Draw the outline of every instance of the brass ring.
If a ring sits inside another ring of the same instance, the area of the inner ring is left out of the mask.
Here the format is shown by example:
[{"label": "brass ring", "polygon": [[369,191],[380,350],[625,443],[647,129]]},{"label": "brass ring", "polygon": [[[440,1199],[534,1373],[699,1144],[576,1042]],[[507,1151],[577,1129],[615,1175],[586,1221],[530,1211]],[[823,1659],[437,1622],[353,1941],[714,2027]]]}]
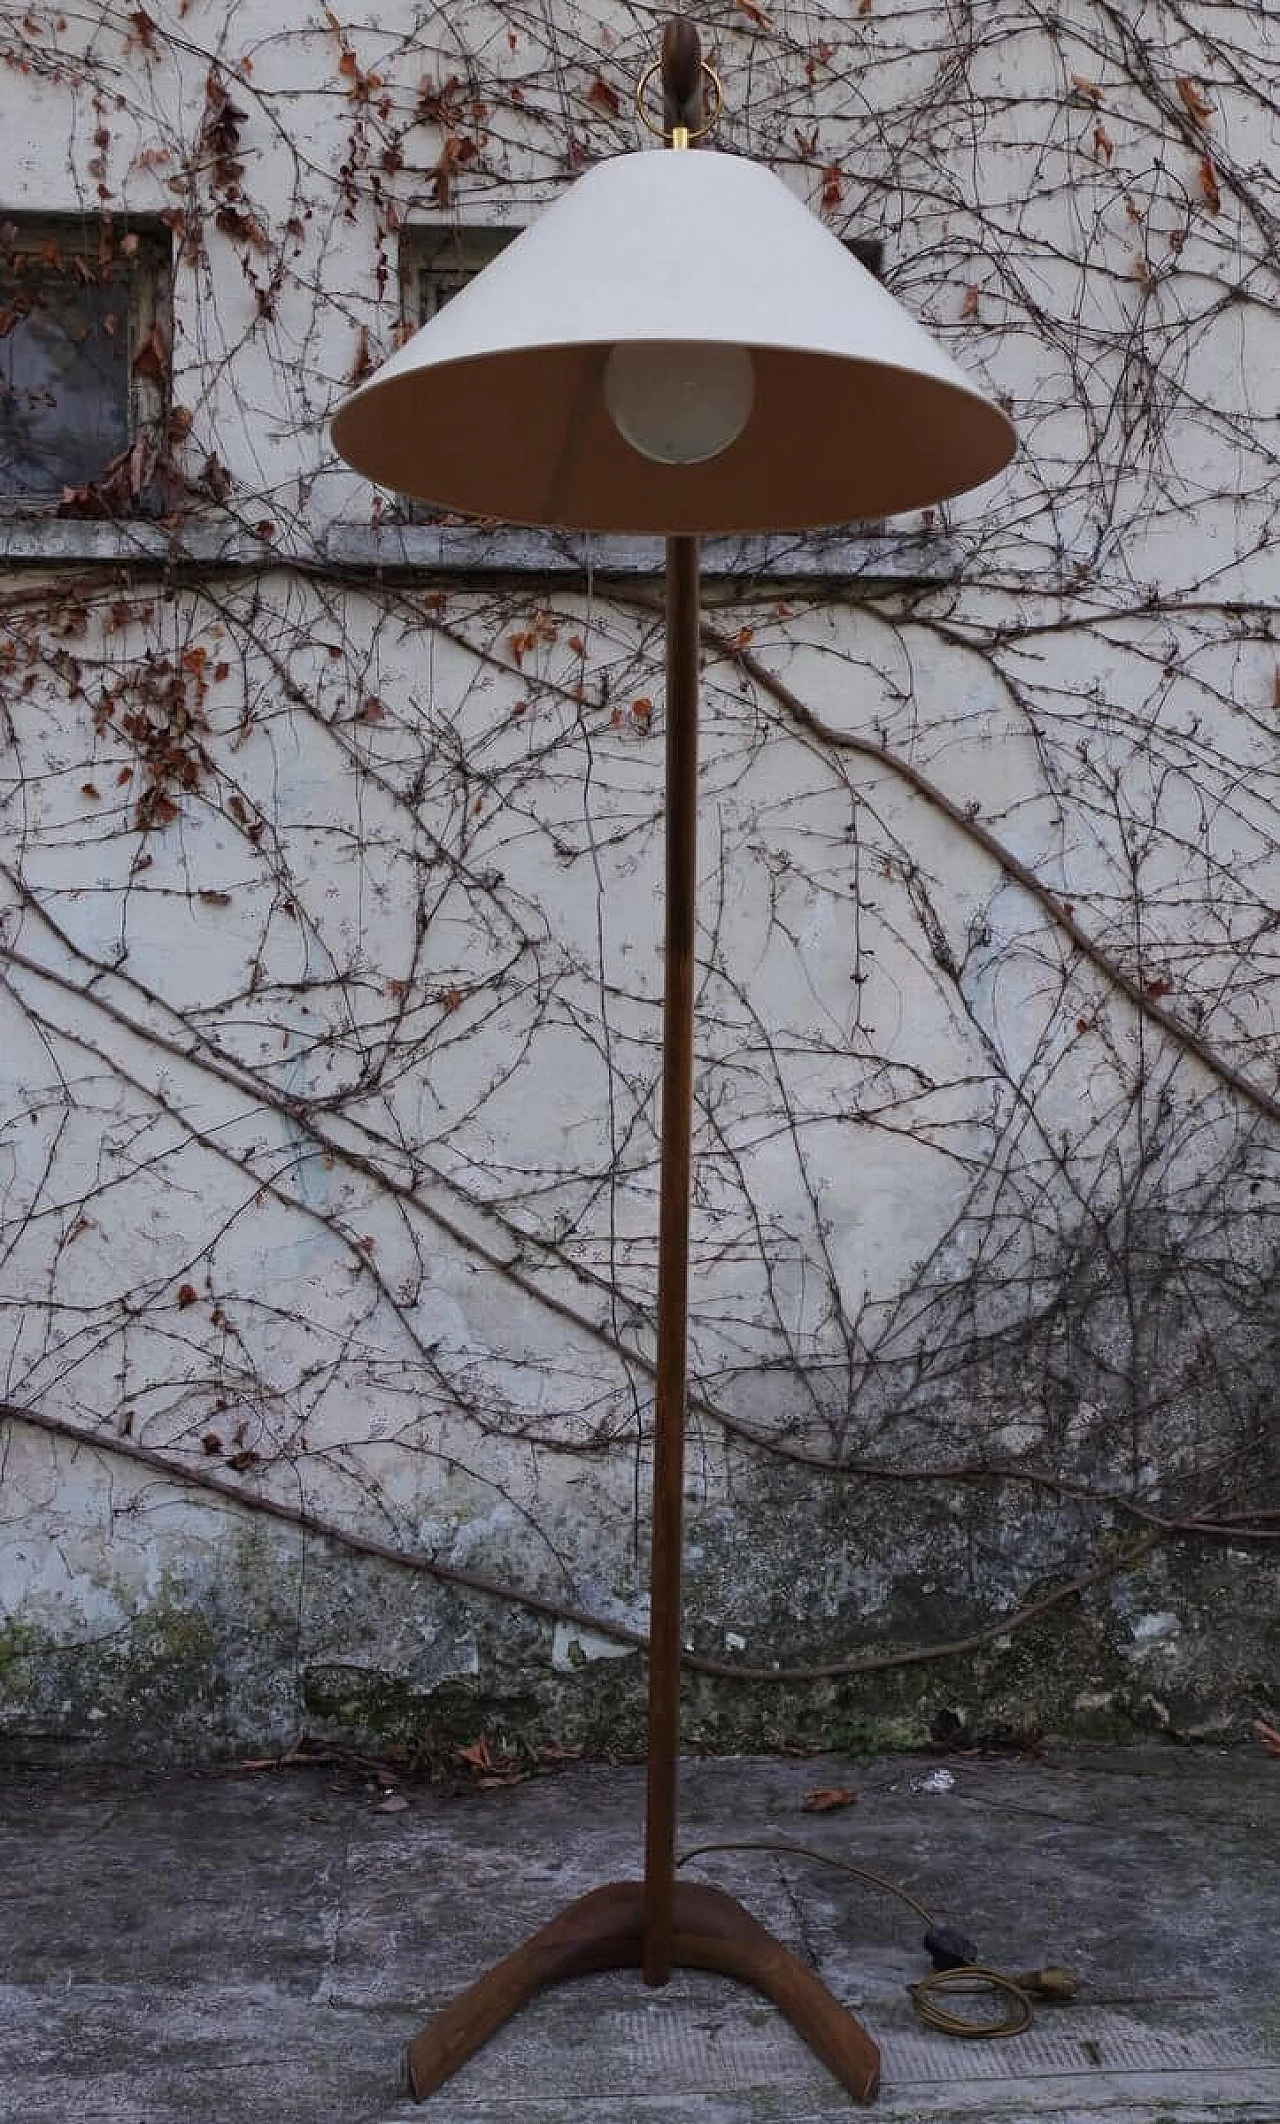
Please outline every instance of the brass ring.
[{"label": "brass ring", "polygon": [[[700,72],[710,82],[714,95],[714,104],[704,125],[696,129],[690,129],[688,135],[690,142],[706,137],[718,123],[724,107],[723,85],[716,71],[707,62],[699,60]],[[661,69],[662,62],[660,58],[648,66],[640,78],[635,93],[635,109],[640,122],[655,136],[669,143],[673,133],[652,122],[644,108],[644,99],[650,82]]]}]

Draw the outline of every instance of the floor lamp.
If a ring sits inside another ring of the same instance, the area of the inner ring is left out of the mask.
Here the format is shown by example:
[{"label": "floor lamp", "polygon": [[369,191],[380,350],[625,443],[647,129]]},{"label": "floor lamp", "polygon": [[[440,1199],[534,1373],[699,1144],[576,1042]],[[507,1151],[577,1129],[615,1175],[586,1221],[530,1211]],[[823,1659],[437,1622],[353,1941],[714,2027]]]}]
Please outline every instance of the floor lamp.
[{"label": "floor lamp", "polygon": [[[891,296],[768,170],[743,158],[712,152],[632,152],[592,167],[339,408],[331,428],[339,455],[370,479],[447,509],[534,526],[666,536],[667,599],[665,980],[650,1612],[648,1774],[644,1881],[604,1885],[569,1906],[437,2015],[406,2047],[405,2081],[419,2100],[433,2091],[523,2004],[550,1983],[607,1967],[640,1967],[646,1984],[664,1985],[675,1965],[718,1971],[755,1986],[774,2001],[855,2099],[872,2100],[880,2072],[876,2044],[810,1971],[722,1890],[675,1879],[694,953],[700,534],[812,529],[929,505],[991,478],[1013,455],[1014,430]],[[693,150],[718,118],[723,94],[690,23],[674,19],[636,93],[640,119],[673,150]],[[645,93],[661,75],[663,125],[649,117]]]}]

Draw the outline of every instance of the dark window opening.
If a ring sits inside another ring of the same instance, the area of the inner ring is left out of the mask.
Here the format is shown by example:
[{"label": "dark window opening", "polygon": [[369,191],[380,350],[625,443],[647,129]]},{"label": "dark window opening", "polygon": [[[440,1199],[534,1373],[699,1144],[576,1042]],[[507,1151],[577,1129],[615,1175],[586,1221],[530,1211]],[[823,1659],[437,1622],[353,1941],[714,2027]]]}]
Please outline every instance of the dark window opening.
[{"label": "dark window opening", "polygon": [[118,223],[36,218],[0,220],[0,500],[35,506],[59,504],[67,493],[95,481],[141,437],[158,437],[164,417],[169,350],[162,316],[167,289],[168,245],[156,232],[131,229]]},{"label": "dark window opening", "polygon": [[414,329],[429,321],[455,295],[522,232],[517,228],[437,228],[406,231],[402,270],[404,322]]}]

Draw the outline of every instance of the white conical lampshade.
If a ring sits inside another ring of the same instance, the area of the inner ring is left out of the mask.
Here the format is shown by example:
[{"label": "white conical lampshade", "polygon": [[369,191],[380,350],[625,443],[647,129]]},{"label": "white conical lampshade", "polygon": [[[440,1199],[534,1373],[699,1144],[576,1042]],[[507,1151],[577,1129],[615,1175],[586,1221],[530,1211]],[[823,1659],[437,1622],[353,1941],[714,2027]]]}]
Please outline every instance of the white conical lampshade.
[{"label": "white conical lampshade", "polygon": [[342,405],[331,426],[339,454],[371,479],[444,508],[532,525],[634,533],[690,534],[816,527],[928,505],[989,479],[1009,461],[1016,443],[1011,423],[773,174],[749,161],[706,150],[628,153],[588,172]]}]

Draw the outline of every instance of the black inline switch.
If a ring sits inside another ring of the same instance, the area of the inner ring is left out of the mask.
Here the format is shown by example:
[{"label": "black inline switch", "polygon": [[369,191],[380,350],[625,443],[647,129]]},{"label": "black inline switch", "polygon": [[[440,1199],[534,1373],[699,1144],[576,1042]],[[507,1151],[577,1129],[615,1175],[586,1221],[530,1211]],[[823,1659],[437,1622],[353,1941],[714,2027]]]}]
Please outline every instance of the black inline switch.
[{"label": "black inline switch", "polygon": [[976,1944],[957,1929],[946,1926],[939,1926],[930,1929],[924,1936],[923,1944],[932,1961],[934,1969],[939,1971],[969,1966],[978,1963],[978,1950]]}]

